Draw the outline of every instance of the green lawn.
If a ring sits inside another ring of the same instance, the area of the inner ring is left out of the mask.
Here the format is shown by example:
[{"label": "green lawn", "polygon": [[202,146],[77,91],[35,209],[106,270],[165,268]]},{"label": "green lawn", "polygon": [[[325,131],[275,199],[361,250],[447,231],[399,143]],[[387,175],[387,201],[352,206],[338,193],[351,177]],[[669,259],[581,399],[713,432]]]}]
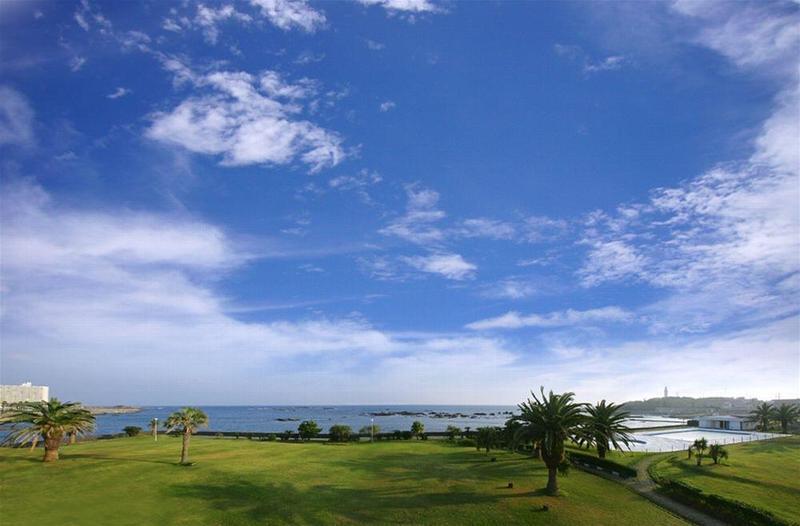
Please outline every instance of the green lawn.
[{"label": "green lawn", "polygon": [[[665,525],[685,523],[618,484],[574,470],[560,481],[566,496],[555,498],[542,495],[547,475],[540,461],[504,452],[493,452],[497,462],[471,448],[461,448],[437,441],[382,442],[344,445],[276,443],[194,437],[190,454],[196,465],[187,468],[176,465],[181,441],[163,436],[156,445],[148,436],[86,443],[62,448],[62,459],[53,465],[39,462],[41,452],[30,453],[27,449],[0,448],[0,515],[4,524],[225,525],[266,524],[531,524],[594,525],[598,524]],[[514,481],[514,489],[506,489],[507,482]],[[537,510],[545,503],[550,511]]]},{"label": "green lawn", "polygon": [[724,464],[714,465],[709,457],[703,460],[703,466],[697,468],[696,461],[687,460],[686,454],[669,456],[654,467],[659,475],[686,482],[709,493],[713,493],[766,509],[787,520],[800,523],[800,437],[794,436],[780,439],[727,446],[730,457]]}]

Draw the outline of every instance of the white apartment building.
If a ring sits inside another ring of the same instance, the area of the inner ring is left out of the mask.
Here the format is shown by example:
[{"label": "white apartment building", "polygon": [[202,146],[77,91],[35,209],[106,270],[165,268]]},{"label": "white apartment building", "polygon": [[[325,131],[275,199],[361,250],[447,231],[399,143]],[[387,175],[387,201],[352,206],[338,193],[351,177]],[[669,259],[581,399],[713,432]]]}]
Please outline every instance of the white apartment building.
[{"label": "white apartment building", "polygon": [[0,385],[0,405],[20,402],[37,401],[47,401],[49,398],[49,386],[34,386],[30,381],[19,385]]}]

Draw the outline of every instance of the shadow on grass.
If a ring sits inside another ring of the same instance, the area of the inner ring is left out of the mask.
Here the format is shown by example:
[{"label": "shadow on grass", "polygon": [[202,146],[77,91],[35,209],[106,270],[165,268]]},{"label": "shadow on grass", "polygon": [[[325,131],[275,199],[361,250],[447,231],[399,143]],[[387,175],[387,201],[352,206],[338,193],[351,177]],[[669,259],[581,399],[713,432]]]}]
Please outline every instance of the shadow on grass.
[{"label": "shadow on grass", "polygon": [[183,484],[175,485],[166,490],[174,497],[199,499],[209,503],[213,508],[231,516],[231,522],[236,522],[236,516],[259,523],[272,524],[277,522],[318,524],[339,521],[343,518],[360,523],[372,524],[386,520],[387,514],[398,511],[424,516],[426,510],[441,506],[478,505],[489,506],[507,498],[538,496],[539,492],[509,495],[493,495],[469,491],[453,491],[437,493],[417,492],[412,488],[368,489],[358,489],[329,485],[318,485],[305,489],[300,489],[289,483],[279,483],[266,482],[262,484],[240,481]]},{"label": "shadow on grass", "polygon": [[[445,482],[458,481],[473,482],[499,480],[517,481],[521,479],[536,476],[546,476],[544,465],[539,461],[530,457],[501,452],[493,453],[488,456],[470,450],[454,453],[450,451],[439,453],[429,450],[417,454],[405,452],[401,453],[386,453],[377,458],[362,457],[334,460],[333,463],[352,472],[357,472],[383,480],[403,481],[411,480]],[[498,460],[491,462],[493,456]]]},{"label": "shadow on grass", "polygon": [[730,466],[723,464],[705,464],[698,467],[694,460],[690,465],[685,459],[671,458],[665,461],[670,467],[679,471],[677,476],[672,474],[668,477],[680,480],[690,480],[694,477],[705,477],[734,482],[747,485],[758,486],[766,486],[777,490],[786,491],[795,491],[795,488],[778,483],[761,480],[756,480],[725,472]]}]

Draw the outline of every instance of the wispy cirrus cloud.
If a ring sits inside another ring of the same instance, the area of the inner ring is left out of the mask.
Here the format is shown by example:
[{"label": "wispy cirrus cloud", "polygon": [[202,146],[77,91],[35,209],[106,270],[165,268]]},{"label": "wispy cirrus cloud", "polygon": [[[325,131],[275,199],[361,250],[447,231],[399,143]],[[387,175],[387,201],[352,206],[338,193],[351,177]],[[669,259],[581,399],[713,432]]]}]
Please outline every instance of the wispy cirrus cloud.
[{"label": "wispy cirrus cloud", "polygon": [[499,316],[469,323],[466,327],[473,330],[509,329],[517,329],[526,327],[543,328],[549,328],[598,323],[628,323],[635,319],[635,314],[616,306],[610,306],[601,308],[585,310],[575,310],[571,309],[543,314],[532,314],[524,315],[516,311],[511,311]]},{"label": "wispy cirrus cloud", "polygon": [[16,90],[8,86],[0,86],[0,145],[31,146],[35,141],[33,126],[34,122],[34,112],[27,98]]}]

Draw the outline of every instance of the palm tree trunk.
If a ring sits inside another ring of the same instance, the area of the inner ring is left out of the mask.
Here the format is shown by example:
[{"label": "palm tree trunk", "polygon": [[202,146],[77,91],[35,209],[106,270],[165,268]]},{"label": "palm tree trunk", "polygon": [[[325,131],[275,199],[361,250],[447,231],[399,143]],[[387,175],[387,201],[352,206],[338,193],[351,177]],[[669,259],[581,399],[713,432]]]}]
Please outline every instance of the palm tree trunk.
[{"label": "palm tree trunk", "polygon": [[189,459],[188,455],[190,436],[192,435],[188,432],[184,432],[182,441],[181,464],[187,464]]},{"label": "palm tree trunk", "polygon": [[558,493],[557,467],[548,467],[548,481],[546,489],[547,493],[551,495],[557,495]]},{"label": "palm tree trunk", "polygon": [[38,435],[33,438],[31,443],[31,447],[30,451],[33,452],[37,446],[38,445],[39,437]]},{"label": "palm tree trunk", "polygon": [[53,462],[59,460],[59,453],[58,451],[61,443],[62,435],[58,435],[51,437],[45,437],[45,451],[43,459],[44,462]]},{"label": "palm tree trunk", "polygon": [[69,444],[72,445],[76,444],[77,438],[77,433],[73,432],[71,432],[69,436]]},{"label": "palm tree trunk", "polygon": [[599,445],[597,449],[598,453],[598,457],[601,459],[605,459],[606,455],[606,448],[601,445]]}]

